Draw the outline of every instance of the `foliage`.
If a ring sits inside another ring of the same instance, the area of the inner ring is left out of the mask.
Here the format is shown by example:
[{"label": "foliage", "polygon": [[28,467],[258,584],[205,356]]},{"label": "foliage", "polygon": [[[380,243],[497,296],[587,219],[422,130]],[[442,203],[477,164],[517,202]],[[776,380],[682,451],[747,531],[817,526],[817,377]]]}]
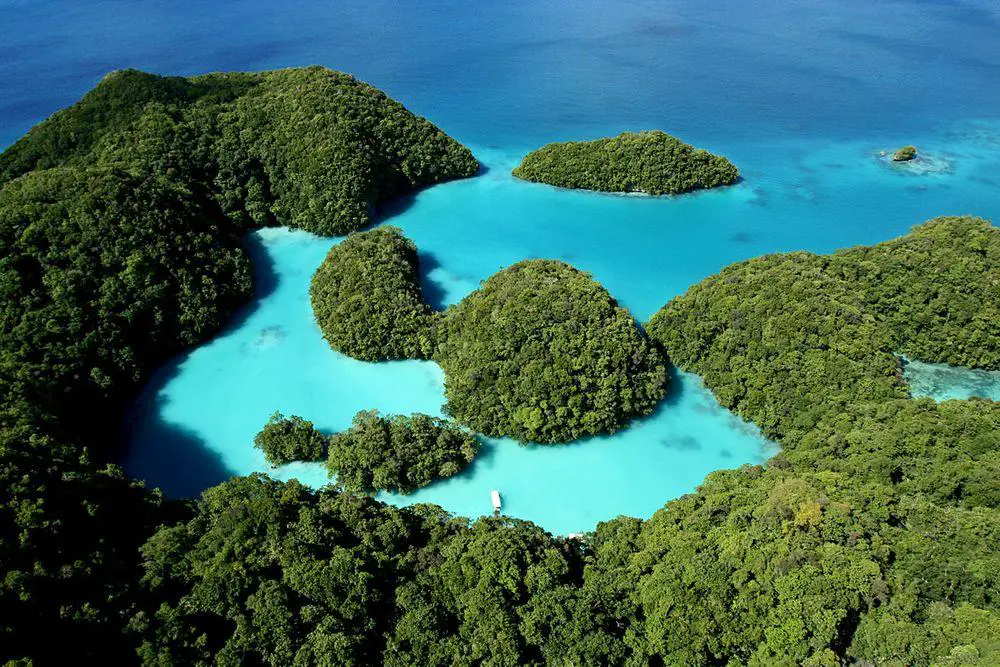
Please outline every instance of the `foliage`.
[{"label": "foliage", "polygon": [[142,638],[141,657],[146,664],[266,664],[509,665],[572,662],[601,665],[606,657],[624,655],[617,627],[607,617],[596,597],[584,595],[582,552],[570,541],[556,539],[529,523],[507,518],[483,518],[471,526],[427,505],[401,509],[327,489],[313,493],[296,482],[281,483],[256,475],[231,481],[206,491],[191,519],[162,529],[142,548],[147,570],[142,585],[160,605],[136,616],[131,629]]},{"label": "foliage", "polygon": [[664,395],[667,378],[664,361],[636,326],[630,314],[586,274],[558,261],[532,260],[520,262],[492,276],[482,287],[445,312],[436,331],[437,347],[433,357],[445,370],[446,411],[459,421],[486,435],[512,437],[518,440],[551,443],[564,442],[588,435],[616,431],[633,417],[650,413]]},{"label": "foliage", "polygon": [[1000,231],[979,218],[940,218],[921,225],[905,237],[873,247],[851,249],[826,257],[803,253],[771,255],[730,266],[670,302],[651,319],[647,329],[681,368],[701,374],[722,404],[760,425],[769,436],[796,441],[825,417],[844,412],[851,404],[907,397],[896,352],[931,361],[947,361],[988,368],[1000,368],[1000,291],[996,283],[996,267],[1000,262]]},{"label": "foliage", "polygon": [[838,252],[832,257],[831,270],[859,292],[891,335],[891,344],[895,351],[926,361],[1000,370],[1000,285],[997,274],[1000,263],[1000,232],[988,222],[977,217],[939,217],[925,223],[903,237],[870,247],[861,246]]},{"label": "foliage", "polygon": [[229,481],[205,492],[192,519],[160,530],[142,549],[147,570],[142,583],[162,604],[135,617],[131,629],[144,639],[139,653],[145,664],[328,664],[361,665],[378,664],[382,634],[391,629],[391,613],[399,559],[410,549],[420,546],[419,517],[363,498],[326,492],[314,494],[294,481],[284,484],[257,475]]},{"label": "foliage", "polygon": [[[112,169],[59,168],[29,173],[0,190],[0,516],[0,557],[6,577],[0,591],[0,644],[13,655],[57,656],[69,645],[80,655],[126,652],[119,629],[133,601],[130,591],[139,565],[133,554],[156,522],[160,500],[104,464],[119,425],[114,416],[151,370],[173,353],[210,335],[250,293],[249,260],[223,221],[211,217],[187,189],[156,175],[135,176]],[[61,635],[63,643],[36,644],[32,628],[44,626]]]},{"label": "foliage", "polygon": [[864,403],[828,417],[780,456],[801,469],[830,470],[872,483],[898,486],[899,492],[923,496],[943,505],[956,504],[969,508],[980,506],[1000,508],[1000,489],[996,482],[1000,475],[1000,403],[979,399],[936,403],[929,399],[896,399],[873,403]]},{"label": "foliage", "polygon": [[932,665],[936,667],[949,667],[961,665],[991,665],[1000,662],[1000,615],[965,604],[953,607],[939,601],[930,606],[926,620],[918,623],[909,618],[905,610],[899,611],[900,604],[878,609],[863,619],[857,631],[851,654],[866,659],[876,655],[879,663],[892,667],[903,667],[911,665]]},{"label": "foliage", "polygon": [[[890,243],[820,256],[797,252],[740,263],[694,287],[655,316],[648,329],[682,367],[700,372],[721,400],[780,440],[784,451],[766,466],[713,473],[696,492],[669,503],[649,521],[619,517],[576,541],[554,537],[529,523],[501,517],[469,523],[430,505],[398,509],[361,496],[249,476],[209,489],[196,504],[169,503],[107,464],[122,408],[159,362],[212,334],[250,293],[250,271],[236,234],[245,223],[276,216],[314,229],[318,206],[339,226],[385,194],[443,173],[420,170],[423,148],[377,177],[352,177],[361,162],[335,162],[350,133],[317,109],[350,119],[374,165],[392,136],[422,137],[462,162],[422,121],[400,130],[391,103],[358,82],[314,68],[294,73],[167,78],[130,72],[112,76],[73,109],[54,116],[0,158],[0,569],[0,660],[129,663],[136,655],[147,664],[712,664],[995,664],[1000,656],[1000,512],[997,491],[997,404],[982,400],[939,403],[909,399],[894,354],[998,369],[998,233],[988,222],[970,218],[939,218]],[[650,408],[662,394],[665,363],[609,295],[588,277],[558,262],[533,261],[504,270],[434,324],[434,355],[449,372],[449,405],[469,421],[553,441],[607,428]],[[471,437],[427,416],[386,419],[362,412],[358,451],[383,480],[397,474],[410,484],[469,459]],[[310,452],[320,443],[305,422],[289,420],[283,435],[303,435]],[[293,87],[281,92],[281,82],[304,86],[299,117]]]},{"label": "foliage", "polygon": [[737,168],[725,158],[691,146],[661,131],[649,131],[637,133],[623,133],[615,137],[586,142],[570,142],[549,144],[528,154],[512,173],[519,178],[561,187],[616,192],[640,192],[653,195],[675,194],[733,184],[740,178]]},{"label": "foliage", "polygon": [[325,338],[334,349],[355,358],[370,361],[426,357],[431,344],[429,337],[434,318],[431,308],[424,302],[420,285],[416,246],[396,228],[387,226],[352,235],[332,248],[313,276],[310,293],[314,313]]},{"label": "foliage", "polygon": [[559,261],[535,260],[521,262],[492,276],[483,286],[443,313],[436,313],[423,301],[418,275],[416,247],[393,226],[354,234],[332,249],[312,279],[311,296],[316,320],[333,349],[363,360],[433,357],[446,372],[447,413],[463,424],[488,435],[512,437],[521,441],[555,443],[617,430],[634,417],[650,413],[665,392],[666,377],[665,362],[637,328],[629,314],[591,277]]},{"label": "foliage", "polygon": [[661,309],[646,326],[650,337],[664,345],[672,361],[682,368],[700,374],[721,404],[759,425],[769,437],[796,438],[810,430],[828,413],[841,412],[856,401],[904,398],[907,392],[888,336],[857,293],[824,270],[824,259],[807,253],[792,253],[785,255],[771,255],[733,265],[696,285]]},{"label": "foliage", "polygon": [[127,171],[154,170],[204,186],[233,221],[246,225],[283,224],[325,234],[344,234],[369,224],[376,205],[430,183],[473,175],[479,166],[469,151],[427,121],[417,117],[378,90],[349,76],[317,66],[258,73],[212,74],[190,78],[162,77],[133,70],[113,72],[75,105],[56,114],[32,130],[0,156],[0,183],[32,170],[63,165],[112,165]]},{"label": "foliage", "polygon": [[917,155],[917,149],[911,145],[907,145],[895,151],[892,157],[893,161],[899,162],[913,160]]},{"label": "foliage", "polygon": [[478,451],[479,443],[472,434],[451,424],[447,421],[419,413],[408,416],[381,417],[376,411],[362,411],[355,415],[351,429],[334,435],[329,442],[328,468],[331,476],[336,476],[338,488],[359,493],[373,493],[377,491],[388,491],[406,494],[437,479],[449,477],[458,473],[472,461]]},{"label": "foliage", "polygon": [[263,451],[268,461],[275,466],[299,460],[304,461],[322,461],[327,455],[328,438],[314,428],[313,423],[294,415],[287,418],[279,412],[275,412],[264,427],[254,438],[254,445]]},{"label": "foliage", "polygon": [[[77,104],[42,123],[0,155],[0,571],[0,661],[22,659],[54,664],[72,661],[127,663],[134,659],[132,641],[122,630],[144,598],[137,584],[141,566],[137,549],[163,521],[173,522],[186,509],[126,478],[117,467],[106,464],[119,440],[122,409],[158,364],[215,333],[251,292],[250,265],[238,237],[249,224],[282,222],[320,231],[349,230],[368,221],[373,207],[392,196],[432,182],[473,173],[477,165],[468,151],[376,90],[345,75],[311,68],[259,74],[211,75],[186,79],[127,71],[111,74]],[[337,153],[353,152],[353,162],[341,160]],[[37,641],[47,634],[59,641]]]}]

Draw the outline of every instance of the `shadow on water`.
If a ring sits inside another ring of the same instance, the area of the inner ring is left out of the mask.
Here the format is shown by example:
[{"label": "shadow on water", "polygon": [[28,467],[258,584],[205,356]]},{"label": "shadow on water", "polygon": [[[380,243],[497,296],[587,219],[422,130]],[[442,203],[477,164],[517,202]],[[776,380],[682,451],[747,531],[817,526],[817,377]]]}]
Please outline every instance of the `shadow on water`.
[{"label": "shadow on water", "polygon": [[421,189],[411,193],[396,197],[388,201],[379,203],[376,210],[376,215],[374,215],[370,224],[365,227],[366,230],[384,223],[392,224],[392,218],[402,215],[413,206],[416,201],[418,195]]},{"label": "shadow on water", "polygon": [[[220,456],[209,448],[204,440],[186,428],[163,419],[163,409],[168,399],[159,393],[177,374],[187,355],[183,354],[157,371],[127,411],[123,420],[118,461],[123,464],[129,474],[145,481],[149,487],[160,487],[169,498],[197,498],[203,490],[227,480],[235,474],[224,465]],[[136,438],[141,435],[143,441],[141,458],[136,456]]]},{"label": "shadow on water", "polygon": [[679,370],[671,363],[668,370],[668,382],[666,394],[653,411],[648,418],[652,418],[664,409],[675,406],[681,401],[682,385]]},{"label": "shadow on water", "polygon": [[272,294],[278,285],[278,280],[274,262],[267,250],[266,245],[259,235],[249,234],[243,238],[243,244],[252,265],[255,292],[252,303],[265,298]]},{"label": "shadow on water", "polygon": [[418,252],[419,264],[419,271],[420,283],[423,295],[424,301],[434,309],[439,311],[445,309],[447,305],[447,293],[443,286],[430,277],[430,273],[441,266],[436,257],[429,253],[423,252]]},{"label": "shadow on water", "polygon": [[[148,486],[158,486],[170,497],[196,497],[205,489],[228,479],[235,473],[226,468],[218,454],[208,448],[206,442],[189,430],[165,420],[162,415],[166,398],[160,395],[161,391],[176,375],[192,350],[183,351],[154,372],[135,400],[125,411],[117,451],[116,460],[127,465],[136,445],[137,429],[142,425],[143,459],[139,469],[126,471],[141,478],[155,470],[155,479],[149,481]],[[239,329],[256,310],[262,301],[274,292],[278,284],[278,277],[274,263],[262,238],[249,233],[241,241],[252,263],[254,295],[248,303],[237,309],[223,328],[213,339]]]}]

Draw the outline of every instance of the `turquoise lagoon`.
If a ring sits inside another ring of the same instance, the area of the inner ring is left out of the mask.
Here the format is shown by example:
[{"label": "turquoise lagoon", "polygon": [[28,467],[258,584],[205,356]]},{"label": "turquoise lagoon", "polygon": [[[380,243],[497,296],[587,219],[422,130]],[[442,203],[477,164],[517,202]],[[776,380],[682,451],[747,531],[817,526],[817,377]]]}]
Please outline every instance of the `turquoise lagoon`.
[{"label": "turquoise lagoon", "polygon": [[[741,162],[745,180],[727,189],[679,197],[660,198],[577,192],[517,181],[509,173],[523,153],[473,146],[484,165],[483,173],[472,179],[435,186],[388,208],[382,223],[398,225],[419,246],[425,295],[440,309],[461,299],[496,270],[527,257],[556,257],[593,273],[641,322],[694,282],[732,262],[769,251],[807,247],[826,252],[854,237],[859,243],[883,240],[927,217],[925,199],[939,199],[999,158],[995,147],[982,139],[993,127],[977,123],[951,130],[934,156],[934,169],[905,170],[882,159],[877,141],[808,148],[800,142],[756,164],[750,155]],[[258,471],[319,486],[329,482],[322,465],[298,463],[271,470],[251,440],[273,411],[302,415],[327,432],[346,429],[356,411],[375,408],[385,413],[441,413],[444,375],[433,362],[408,361],[374,364],[353,360],[331,350],[316,327],[307,298],[312,273],[336,240],[278,228],[258,231],[247,240],[256,264],[261,294],[225,333],[164,369],[147,390],[133,418],[126,470],[174,495],[192,495],[232,474]],[[670,394],[655,414],[614,435],[558,447],[521,446],[510,440],[484,439],[484,450],[466,473],[405,496],[379,496],[394,505],[432,501],[459,515],[475,517],[490,511],[489,490],[501,490],[507,514],[529,519],[556,533],[579,532],[620,514],[647,517],[669,500],[691,491],[713,470],[763,462],[778,450],[754,428],[721,407],[697,376],[676,372]],[[899,209],[913,209],[894,230],[864,211],[885,211],[876,203],[890,196]]]},{"label": "turquoise lagoon", "polygon": [[[706,3],[695,0],[545,0],[484,3],[450,0],[421,3],[301,0],[279,8],[264,0],[156,3],[115,0],[7,1],[0,6],[0,146],[10,144],[33,124],[77,99],[110,70],[129,66],[171,75],[323,64],[371,82],[471,147],[486,167],[479,177],[430,188],[383,211],[383,221],[402,227],[421,249],[426,292],[438,307],[457,301],[498,269],[528,257],[559,258],[591,272],[641,321],[692,284],[735,261],[770,252],[804,249],[819,252],[890,239],[931,216],[969,213],[1000,220],[1000,6],[993,0],[821,0]],[[259,277],[259,295],[220,336],[160,369],[129,417],[125,469],[172,494],[190,496],[230,475],[268,470],[250,440],[274,410],[303,415],[328,431],[346,428],[357,409],[437,413],[443,400],[441,372],[433,363],[366,364],[330,352],[315,328],[306,297],[310,276],[334,240],[268,229],[249,238]],[[667,501],[692,490],[712,470],[767,460],[774,446],[718,405],[695,377],[679,375],[660,411],[614,436],[551,449],[491,440],[468,473],[392,503],[432,501],[471,517],[488,510],[488,489],[502,490],[507,511],[557,532],[579,531],[620,513],[646,517]],[[587,139],[648,127],[662,129],[734,160],[745,180],[726,190],[673,198],[615,196],[566,191],[514,181],[508,173],[524,154],[550,140]],[[320,485],[326,478],[317,466],[289,466],[273,473]],[[895,166],[881,154],[914,143],[924,157],[916,163]]]}]

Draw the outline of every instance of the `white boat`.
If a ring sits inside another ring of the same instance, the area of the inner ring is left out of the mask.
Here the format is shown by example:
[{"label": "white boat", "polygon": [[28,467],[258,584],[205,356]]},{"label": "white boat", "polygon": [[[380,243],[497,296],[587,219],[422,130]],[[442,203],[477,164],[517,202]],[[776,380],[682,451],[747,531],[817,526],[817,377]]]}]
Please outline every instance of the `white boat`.
[{"label": "white boat", "polygon": [[502,504],[500,492],[497,490],[491,490],[490,495],[491,501],[495,515],[499,515],[502,508]]}]

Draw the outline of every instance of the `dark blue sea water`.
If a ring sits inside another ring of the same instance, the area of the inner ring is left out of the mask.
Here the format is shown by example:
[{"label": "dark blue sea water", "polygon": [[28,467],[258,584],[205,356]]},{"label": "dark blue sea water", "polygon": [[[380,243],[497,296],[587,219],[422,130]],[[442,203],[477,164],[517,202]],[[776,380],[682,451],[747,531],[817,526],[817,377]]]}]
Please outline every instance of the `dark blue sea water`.
[{"label": "dark blue sea water", "polygon": [[[427,288],[438,306],[456,302],[499,268],[526,257],[558,257],[589,271],[642,320],[687,287],[731,262],[769,252],[797,249],[820,251],[890,239],[930,216],[971,213],[997,220],[1000,198],[1000,3],[981,1],[648,2],[308,2],[30,2],[0,3],[0,145],[7,145],[46,115],[73,102],[110,70],[129,66],[171,75],[320,64],[352,73],[389,93],[471,147],[488,169],[476,179],[434,187],[393,208],[384,218],[403,228],[422,250]],[[438,412],[443,398],[440,371],[431,363],[364,364],[330,352],[315,329],[305,293],[312,272],[334,240],[270,229],[250,239],[266,290],[229,331],[161,371],[140,403],[126,469],[175,495],[191,495],[231,474],[267,469],[249,441],[274,409],[301,414],[329,431],[347,427],[357,409]],[[620,513],[647,516],[672,498],[692,490],[710,470],[765,460],[773,448],[747,425],[721,409],[693,376],[678,375],[675,391],[656,415],[615,436],[561,448],[518,447],[511,442],[492,441],[469,473],[396,502],[431,501],[470,516],[489,510],[488,489],[501,489],[508,511],[560,532],[583,530]],[[626,197],[564,191],[513,181],[508,172],[528,150],[548,141],[587,138],[652,127],[732,158],[745,181],[727,190],[675,198]],[[917,144],[925,159],[909,166],[892,165],[879,154],[906,143]],[[316,466],[291,466],[276,473],[322,484],[325,478]]]}]

